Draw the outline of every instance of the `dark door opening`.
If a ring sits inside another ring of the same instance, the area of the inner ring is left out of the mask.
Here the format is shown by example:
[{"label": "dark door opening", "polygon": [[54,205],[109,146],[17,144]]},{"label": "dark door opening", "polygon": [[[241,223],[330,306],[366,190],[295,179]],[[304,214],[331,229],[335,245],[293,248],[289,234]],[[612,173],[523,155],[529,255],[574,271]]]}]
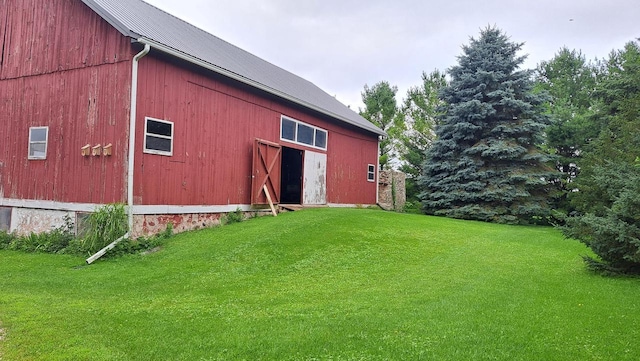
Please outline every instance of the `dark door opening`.
[{"label": "dark door opening", "polygon": [[282,147],[281,183],[281,203],[286,204],[301,204],[302,200],[302,177],[303,155],[303,151],[291,148]]}]

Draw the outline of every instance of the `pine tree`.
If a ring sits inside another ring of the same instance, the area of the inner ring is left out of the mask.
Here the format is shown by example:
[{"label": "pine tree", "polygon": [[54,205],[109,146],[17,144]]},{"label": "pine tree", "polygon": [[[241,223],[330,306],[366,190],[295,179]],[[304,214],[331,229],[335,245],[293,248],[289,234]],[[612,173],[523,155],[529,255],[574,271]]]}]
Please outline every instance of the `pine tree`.
[{"label": "pine tree", "polygon": [[547,98],[542,94],[533,92],[532,71],[518,70],[525,58],[517,55],[523,44],[513,43],[500,29],[489,27],[482,30],[478,39],[471,38],[469,45],[463,46],[463,53],[458,59],[459,63],[448,71],[451,78],[450,84],[442,89],[440,95],[446,106],[443,118],[436,129],[436,139],[429,151],[419,183],[423,190],[420,196],[426,213],[466,219],[472,219],[505,223],[528,223],[543,220],[549,213],[547,202],[548,180],[556,177],[553,167],[549,165],[550,157],[540,151],[537,145],[542,143],[543,131],[548,122],[541,105]]}]

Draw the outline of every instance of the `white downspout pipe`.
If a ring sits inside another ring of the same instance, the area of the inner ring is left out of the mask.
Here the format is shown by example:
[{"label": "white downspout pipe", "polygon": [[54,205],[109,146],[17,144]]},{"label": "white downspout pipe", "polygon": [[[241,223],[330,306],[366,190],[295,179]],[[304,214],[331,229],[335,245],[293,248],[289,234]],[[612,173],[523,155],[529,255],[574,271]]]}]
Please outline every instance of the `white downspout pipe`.
[{"label": "white downspout pipe", "polygon": [[136,134],[137,96],[138,72],[138,63],[141,58],[148,54],[151,48],[149,44],[145,44],[144,49],[133,57],[132,66],[131,96],[130,105],[129,143],[128,161],[127,180],[127,198],[128,220],[128,225],[129,233],[133,228],[133,217],[134,195],[134,164],[135,156]]},{"label": "white downspout pipe", "polygon": [[90,257],[86,259],[86,263],[90,264],[104,255],[107,251],[113,249],[121,240],[128,238],[133,227],[133,201],[134,189],[133,185],[134,177],[134,168],[136,123],[137,101],[138,63],[141,58],[148,54],[151,48],[150,44],[145,44],[144,49],[134,56],[132,62],[132,75],[131,88],[130,113],[129,136],[128,168],[127,171],[127,192],[128,232],[105,247]]},{"label": "white downspout pipe", "polygon": [[377,148],[378,149],[376,157],[376,175],[375,179],[376,187],[376,205],[379,205],[379,191],[380,163],[379,158],[380,160],[380,142],[382,141],[383,137],[382,135],[378,137]]}]

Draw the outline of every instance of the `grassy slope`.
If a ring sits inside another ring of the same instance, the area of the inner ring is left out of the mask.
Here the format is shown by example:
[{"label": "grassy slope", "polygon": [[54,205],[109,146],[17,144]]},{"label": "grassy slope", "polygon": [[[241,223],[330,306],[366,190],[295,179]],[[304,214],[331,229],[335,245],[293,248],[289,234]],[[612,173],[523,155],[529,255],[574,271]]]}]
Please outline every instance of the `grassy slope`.
[{"label": "grassy slope", "polygon": [[6,340],[0,343],[3,360],[212,360],[244,359],[313,360],[428,360],[640,360],[640,312],[640,279],[605,279],[586,272],[579,256],[588,252],[580,243],[565,240],[551,228],[506,226],[367,210],[315,209],[180,235],[172,239],[161,252],[145,256],[131,256],[79,268],[82,258],[0,252],[0,322],[7,331]]}]

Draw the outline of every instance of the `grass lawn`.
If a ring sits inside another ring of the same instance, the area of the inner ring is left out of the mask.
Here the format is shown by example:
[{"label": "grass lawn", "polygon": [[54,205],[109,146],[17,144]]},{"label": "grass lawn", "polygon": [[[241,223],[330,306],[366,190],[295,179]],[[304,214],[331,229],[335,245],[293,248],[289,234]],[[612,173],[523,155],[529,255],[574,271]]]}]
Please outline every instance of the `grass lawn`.
[{"label": "grass lawn", "polygon": [[579,256],[590,252],[580,243],[565,239],[553,228],[508,226],[360,209],[313,209],[178,235],[170,239],[159,253],[121,257],[85,266],[83,258],[0,251],[0,333],[0,360],[23,360],[640,360],[640,279],[605,278],[587,272]]}]

